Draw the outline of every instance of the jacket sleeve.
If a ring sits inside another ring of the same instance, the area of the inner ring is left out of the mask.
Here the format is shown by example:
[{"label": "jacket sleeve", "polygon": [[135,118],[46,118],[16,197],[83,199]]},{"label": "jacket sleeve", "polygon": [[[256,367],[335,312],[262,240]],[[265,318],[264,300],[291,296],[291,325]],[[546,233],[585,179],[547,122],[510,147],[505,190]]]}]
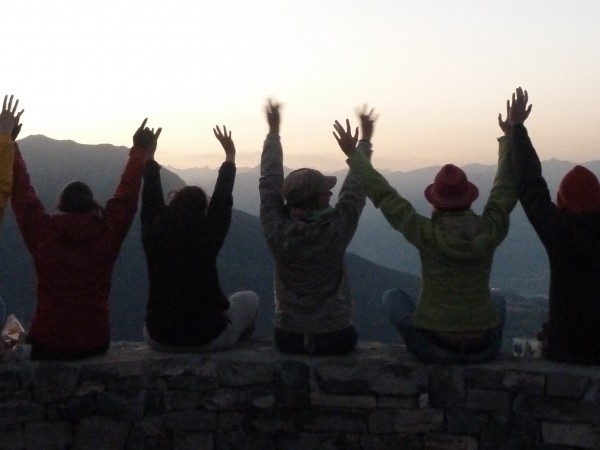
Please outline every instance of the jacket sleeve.
[{"label": "jacket sleeve", "polygon": [[260,168],[261,174],[259,182],[260,204],[260,219],[263,230],[268,242],[272,242],[277,226],[285,215],[285,210],[284,201],[282,196],[283,174],[283,155],[280,137],[277,135],[269,134],[264,142]]},{"label": "jacket sleeve", "polygon": [[41,242],[46,234],[50,233],[51,227],[51,217],[47,215],[43,206],[31,184],[29,175],[24,161],[17,144],[15,144],[11,203],[14,214],[21,233],[27,246],[32,253],[34,252],[36,243]]},{"label": "jacket sleeve", "polygon": [[0,137],[0,224],[2,223],[12,188],[13,179],[14,151],[14,145],[11,136],[7,134],[2,134]]},{"label": "jacket sleeve", "polygon": [[210,230],[215,248],[220,249],[228,232],[231,222],[233,203],[233,198],[232,194],[236,172],[236,167],[234,163],[228,162],[224,162],[220,167],[217,180],[215,186],[208,208],[208,219],[210,223]]},{"label": "jacket sleeve", "polygon": [[140,148],[133,147],[130,151],[128,160],[122,174],[120,182],[113,197],[107,202],[104,216],[106,225],[110,231],[116,245],[120,245],[127,233],[130,227],[136,212],[142,180],[142,175],[146,159],[144,151]]},{"label": "jacket sleeve", "polygon": [[149,160],[145,163],[143,175],[142,202],[140,217],[142,228],[142,233],[153,223],[165,205],[161,181],[160,172],[161,167],[155,160]]},{"label": "jacket sleeve", "polygon": [[423,239],[422,235],[431,229],[430,220],[417,213],[413,206],[396,191],[379,172],[375,170],[366,156],[357,152],[347,160],[351,170],[360,180],[368,196],[373,202],[376,208],[380,209],[391,226],[403,234],[408,241],[419,247]]},{"label": "jacket sleeve", "polygon": [[558,211],[556,205],[552,202],[550,193],[546,182],[542,175],[542,168],[541,163],[528,135],[527,130],[523,125],[514,125],[512,131],[512,142],[513,151],[512,158],[515,171],[519,199],[530,222],[543,242],[548,235],[550,230],[554,229],[554,224],[556,220]]},{"label": "jacket sleeve", "polygon": [[[335,206],[336,211],[340,218],[340,236],[346,243],[350,242],[356,230],[360,216],[366,203],[366,194],[358,176],[354,172],[351,167],[339,192],[338,200]],[[372,154],[371,143],[367,141],[360,141],[356,150],[369,160]]]},{"label": "jacket sleeve", "polygon": [[499,143],[499,155],[497,171],[492,188],[484,208],[483,216],[492,239],[496,242],[501,242],[506,236],[508,232],[510,221],[510,214],[516,205],[517,199],[517,188],[512,165],[510,140],[506,137],[502,137],[498,139]]}]

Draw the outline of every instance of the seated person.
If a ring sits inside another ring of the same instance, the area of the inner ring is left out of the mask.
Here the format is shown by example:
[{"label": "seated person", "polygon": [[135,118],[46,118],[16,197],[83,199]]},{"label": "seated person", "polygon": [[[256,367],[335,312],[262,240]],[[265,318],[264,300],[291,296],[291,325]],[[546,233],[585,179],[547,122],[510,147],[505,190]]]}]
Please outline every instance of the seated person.
[{"label": "seated person", "polygon": [[232,348],[240,339],[251,335],[260,302],[254,292],[246,291],[235,293],[228,299],[223,293],[219,283],[217,268],[217,257],[230,227],[233,203],[232,192],[236,173],[235,158],[235,148],[231,135],[217,127],[213,132],[224,148],[226,157],[220,169],[212,197],[208,200],[204,191],[198,186],[186,186],[174,192],[169,203],[165,205],[160,175],[160,166],[151,154],[145,168],[141,211],[142,239],[148,267],[149,287],[145,332],[145,338],[151,347],[160,351],[213,351]]},{"label": "seated person", "polygon": [[552,201],[547,184],[542,174],[542,165],[523,124],[532,108],[527,106],[528,92],[518,88],[515,101],[518,107],[511,107],[509,116],[514,167],[518,185],[519,199],[528,218],[546,250],[550,266],[549,315],[541,336],[543,340],[542,356],[556,361],[583,364],[600,364],[600,184],[595,174],[578,164],[563,177],[558,189],[556,203]]},{"label": "seated person", "polygon": [[[365,194],[351,170],[341,188],[338,200],[334,207],[330,206],[331,190],[337,182],[336,177],[324,175],[315,169],[303,168],[293,171],[284,179],[282,148],[279,135],[280,121],[279,104],[268,102],[267,113],[269,132],[263,146],[259,187],[261,201],[260,218],[264,234],[275,259],[275,343],[281,352],[307,354],[344,354],[353,350],[357,342],[357,334],[352,321],[352,298],[344,261],[345,252],[354,234],[366,200]],[[361,114],[362,138],[358,152],[371,154],[370,140],[373,130],[372,112]],[[357,135],[347,143],[354,149],[358,139]]]},{"label": "seated person", "polygon": [[[509,215],[516,203],[516,190],[511,176],[509,139],[505,136],[500,139],[499,161],[495,181],[482,215],[477,215],[470,207],[479,194],[478,189],[460,168],[452,164],[445,164],[423,194],[433,207],[431,218],[418,214],[412,205],[396,191],[363,155],[351,149],[347,153],[349,166],[359,179],[376,207],[380,209],[390,224],[419,250],[422,269],[422,287],[418,303],[403,291],[395,289],[385,292],[382,301],[391,321],[402,337],[409,352],[425,363],[451,364],[489,361],[497,356],[501,343],[505,313],[505,300],[490,291],[489,280],[494,251],[506,236],[509,226]],[[348,133],[337,120],[334,126],[341,139],[345,139]],[[508,134],[508,124],[499,118],[500,127]]]}]

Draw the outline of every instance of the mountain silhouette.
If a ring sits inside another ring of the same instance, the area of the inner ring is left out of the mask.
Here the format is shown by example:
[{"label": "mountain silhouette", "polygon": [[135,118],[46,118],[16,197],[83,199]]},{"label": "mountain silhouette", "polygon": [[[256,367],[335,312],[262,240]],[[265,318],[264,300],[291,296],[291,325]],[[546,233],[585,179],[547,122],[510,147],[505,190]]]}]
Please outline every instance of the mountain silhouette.
[{"label": "mountain silhouette", "polygon": [[[129,148],[110,145],[84,145],[71,141],[59,141],[38,135],[26,137],[18,142],[34,186],[48,213],[53,211],[60,191],[65,184],[75,179],[86,182],[92,189],[97,200],[103,205],[113,194],[127,159]],[[271,335],[273,328],[273,284],[274,262],[263,236],[258,216],[234,209],[231,227],[218,260],[220,279],[226,295],[241,290],[253,290],[259,295],[261,303],[256,330],[256,335]],[[141,243],[140,222],[136,215],[115,266],[111,296],[111,310],[112,340],[141,340],[148,284],[145,259]],[[354,298],[354,318],[361,339],[389,341],[398,340],[398,335],[384,316],[380,304],[381,294],[390,287],[399,287],[416,296],[420,285],[419,277],[379,266],[359,256],[347,254],[347,265]],[[7,302],[7,312],[15,314],[24,324],[28,324],[35,302],[35,286],[32,260],[19,233],[10,207],[0,232],[0,294]],[[161,171],[164,193],[186,184],[181,178],[164,167]],[[202,184],[208,194],[212,193],[214,179]],[[240,198],[235,198],[235,205],[240,205]],[[256,177],[253,188],[257,189]]]},{"label": "mountain silhouette", "polygon": [[[518,203],[511,215],[511,224],[508,235],[495,253],[490,285],[497,288],[526,296],[547,296],[549,283],[549,267],[546,252]],[[355,237],[349,247],[349,251],[377,264],[402,272],[420,276],[420,262],[417,250],[404,239],[402,235],[391,227],[381,213],[368,201],[361,217]],[[389,183],[411,202],[418,212],[427,216],[431,214],[431,205],[424,199],[423,190],[434,178],[441,166],[433,166],[405,172],[381,170]],[[258,215],[259,205],[258,185],[259,167],[239,170],[234,191],[234,207],[251,214]],[[496,171],[496,165],[469,164],[463,167],[470,180],[479,187],[480,195],[473,205],[474,212],[481,213],[490,191]],[[555,196],[560,180],[576,163],[553,159],[542,163],[544,176],[548,183],[551,194]],[[190,184],[211,185],[216,178],[216,170],[191,168],[182,170],[170,168]],[[600,173],[600,160],[582,164],[596,173]],[[334,197],[347,170],[330,173],[338,177],[338,183],[334,191]],[[376,152],[373,156],[373,165],[378,169]]]}]

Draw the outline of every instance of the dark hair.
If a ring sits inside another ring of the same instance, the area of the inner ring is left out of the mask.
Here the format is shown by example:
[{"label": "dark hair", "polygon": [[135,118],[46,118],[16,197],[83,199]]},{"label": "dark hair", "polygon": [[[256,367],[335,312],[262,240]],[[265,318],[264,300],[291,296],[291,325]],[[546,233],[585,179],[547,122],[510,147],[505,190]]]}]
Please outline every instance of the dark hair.
[{"label": "dark hair", "polygon": [[185,214],[198,213],[205,214],[207,209],[208,201],[207,196],[203,189],[197,186],[186,186],[184,187],[170,192],[168,196],[168,206],[173,211]]},{"label": "dark hair", "polygon": [[59,198],[57,209],[66,213],[79,214],[92,213],[98,217],[102,217],[104,211],[102,207],[94,200],[92,191],[88,185],[80,181],[72,181],[65,186],[62,191]]}]

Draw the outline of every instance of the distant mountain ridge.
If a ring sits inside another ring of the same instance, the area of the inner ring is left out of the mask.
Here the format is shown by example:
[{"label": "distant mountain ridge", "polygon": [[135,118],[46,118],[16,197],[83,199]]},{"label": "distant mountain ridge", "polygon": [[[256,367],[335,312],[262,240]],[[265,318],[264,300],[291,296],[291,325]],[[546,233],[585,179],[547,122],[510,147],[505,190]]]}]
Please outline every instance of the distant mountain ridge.
[{"label": "distant mountain ridge", "polygon": [[[60,189],[70,180],[79,179],[90,185],[97,200],[103,203],[111,197],[116,188],[127,158],[129,148],[105,144],[94,146],[78,144],[72,141],[58,141],[42,136],[30,136],[18,141],[35,189],[49,212],[53,212]],[[273,259],[264,239],[258,217],[234,209],[232,224],[219,258],[220,279],[226,293],[248,289],[258,292],[261,302],[256,331],[260,335],[271,335],[273,327]],[[111,297],[112,340],[141,340],[147,292],[147,278],[145,260],[141,243],[139,214],[134,220],[115,267]],[[354,310],[355,323],[362,339],[393,341],[398,339],[397,333],[383,315],[379,300],[384,290],[393,286],[402,288],[414,295],[418,294],[420,281],[418,277],[378,266],[356,255],[348,254],[346,259],[355,301]],[[10,207],[0,231],[0,294],[7,303],[8,311],[15,314],[26,325],[29,321],[35,300],[33,264],[16,225]],[[184,181],[164,167],[161,172],[164,193],[185,185]],[[213,184],[206,184],[207,194],[212,194]]]},{"label": "distant mountain ridge", "polygon": [[[491,282],[494,287],[524,295],[547,295],[549,282],[549,268],[545,251],[518,203],[511,216],[511,227],[507,237],[495,254]],[[395,230],[387,222],[381,213],[368,201],[360,220],[356,235],[348,250],[377,264],[403,272],[420,275],[420,263],[417,251]],[[384,169],[380,170],[389,182],[423,215],[430,215],[431,207],[424,198],[423,190],[432,181],[441,166],[431,166],[406,172]],[[234,191],[234,207],[249,214],[258,215],[259,209],[258,181],[259,177],[259,166],[238,174]],[[480,213],[487,198],[495,175],[496,165],[471,164],[462,166],[470,180],[479,187],[480,195],[474,205],[474,210]],[[564,174],[573,167],[575,163],[553,159],[543,162],[543,172],[553,198]],[[179,174],[187,183],[210,187],[216,178],[216,171],[205,168],[196,170],[169,168],[175,173]],[[600,175],[600,160],[581,164]],[[338,177],[337,189],[348,171],[327,172]],[[378,169],[376,155],[374,155],[374,166]],[[292,169],[286,168],[286,173]]]}]

